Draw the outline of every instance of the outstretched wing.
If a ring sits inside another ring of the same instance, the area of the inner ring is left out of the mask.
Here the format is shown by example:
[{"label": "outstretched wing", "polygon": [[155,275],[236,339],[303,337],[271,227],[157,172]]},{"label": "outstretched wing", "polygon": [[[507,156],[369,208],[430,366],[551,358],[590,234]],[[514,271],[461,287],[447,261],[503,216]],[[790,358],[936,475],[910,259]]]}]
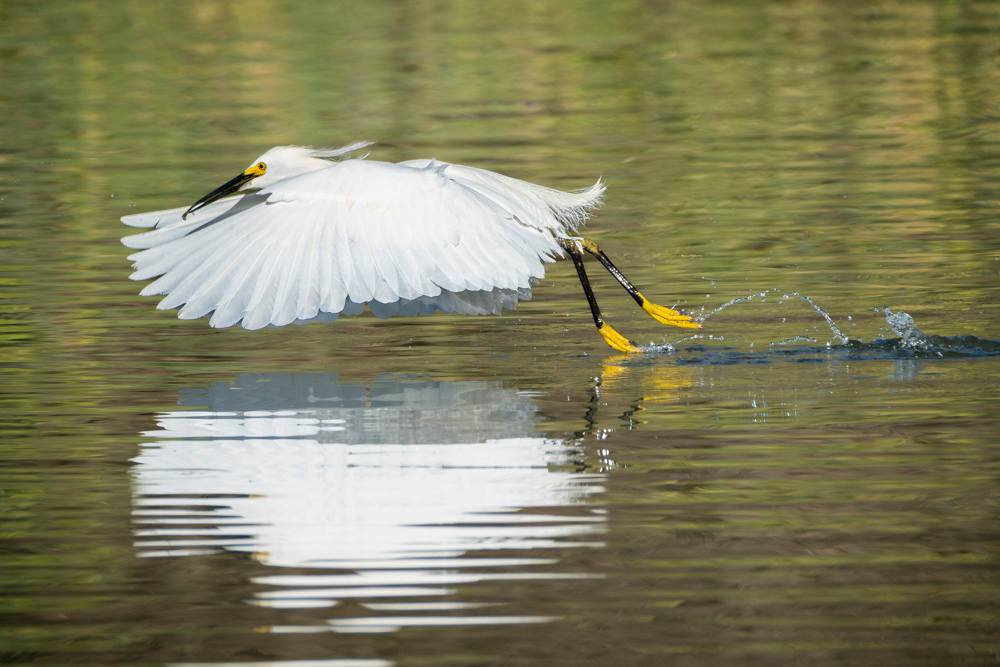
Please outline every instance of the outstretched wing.
[{"label": "outstretched wing", "polygon": [[211,326],[224,327],[239,323],[249,329],[311,319],[321,314],[357,313],[367,303],[379,315],[408,314],[442,309],[457,312],[494,312],[530,295],[531,280],[544,276],[543,263],[562,253],[556,241],[583,218],[586,211],[599,203],[602,184],[580,194],[562,193],[487,172],[429,161],[399,165],[372,161],[353,160],[284,180],[256,193],[220,202],[183,220],[178,209],[122,219],[137,226],[159,225],[153,231],[124,238],[124,245],[142,250],[130,256],[135,265],[134,280],[156,278],[141,294],[165,294],[159,309],[181,308],[179,318],[192,319],[212,313]]}]

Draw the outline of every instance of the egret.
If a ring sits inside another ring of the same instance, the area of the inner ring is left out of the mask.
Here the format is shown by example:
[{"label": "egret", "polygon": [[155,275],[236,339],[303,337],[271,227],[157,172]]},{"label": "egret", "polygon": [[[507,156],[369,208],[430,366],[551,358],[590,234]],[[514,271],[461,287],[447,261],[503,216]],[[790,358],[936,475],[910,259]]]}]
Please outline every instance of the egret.
[{"label": "egret", "polygon": [[584,267],[583,253],[593,255],[646,313],[662,324],[686,328],[701,326],[686,314],[648,301],[593,241],[573,234],[601,202],[606,187],[601,180],[578,192],[563,192],[483,169],[425,159],[392,163],[347,156],[372,144],[359,142],[332,149],[280,145],[267,151],[234,177],[187,207],[123,216],[123,224],[150,230],[122,238],[123,245],[134,249],[132,280],[156,279],[139,292],[143,295],[165,295],[157,309],[179,309],[178,318],[191,320],[211,314],[210,326],[252,329],[361,313],[366,305],[376,316],[428,314],[437,311],[467,314],[497,314],[530,297],[533,284],[544,275],[544,264],[568,255],[573,262],[599,333],[609,346],[624,353],[641,350],[603,319]]}]

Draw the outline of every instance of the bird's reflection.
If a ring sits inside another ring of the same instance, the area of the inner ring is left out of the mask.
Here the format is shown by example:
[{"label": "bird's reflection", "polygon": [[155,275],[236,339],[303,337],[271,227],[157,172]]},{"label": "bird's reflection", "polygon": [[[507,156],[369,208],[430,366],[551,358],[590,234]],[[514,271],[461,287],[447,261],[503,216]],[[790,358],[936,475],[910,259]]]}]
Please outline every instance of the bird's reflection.
[{"label": "bird's reflection", "polygon": [[[458,381],[446,382],[380,378],[366,385],[342,382],[333,374],[250,375],[200,391],[183,392],[180,403],[190,408],[161,414],[134,467],[136,549],[143,556],[189,556],[223,551],[246,552],[264,565],[300,568],[294,572],[258,577],[254,604],[277,607],[329,607],[344,599],[387,598],[369,609],[434,610],[443,603],[422,601],[423,597],[447,595],[459,584],[508,579],[552,579],[594,575],[560,569],[557,556],[563,548],[600,545],[606,516],[593,498],[602,490],[603,475],[576,471],[568,464],[581,455],[573,444],[541,437],[534,432],[536,406],[529,395],[490,382]],[[434,616],[376,616],[327,620],[337,631],[385,631],[409,624],[435,624]],[[465,615],[465,623],[539,622],[543,617]],[[410,598],[405,605],[392,598]],[[448,616],[448,625],[462,619]]]}]

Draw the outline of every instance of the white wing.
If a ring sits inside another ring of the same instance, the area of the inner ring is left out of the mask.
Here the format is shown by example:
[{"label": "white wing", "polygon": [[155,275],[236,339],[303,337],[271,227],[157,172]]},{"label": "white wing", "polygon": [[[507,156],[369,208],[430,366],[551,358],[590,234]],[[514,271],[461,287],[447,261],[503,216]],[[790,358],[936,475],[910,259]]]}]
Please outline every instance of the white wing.
[{"label": "white wing", "polygon": [[178,209],[128,217],[122,221],[137,226],[158,226],[154,231],[123,238],[124,245],[143,250],[130,256],[135,265],[134,280],[160,277],[142,290],[142,294],[165,294],[159,309],[181,308],[181,319],[198,318],[212,312],[211,326],[224,327],[239,323],[250,329],[315,318],[322,313],[334,315],[359,313],[365,303],[379,316],[432,312],[495,313],[530,295],[531,280],[544,276],[543,262],[562,254],[558,242],[600,202],[603,186],[600,182],[580,194],[564,193],[478,169],[429,161],[395,164],[350,159],[310,173],[283,180],[254,194],[220,201],[182,220]]}]

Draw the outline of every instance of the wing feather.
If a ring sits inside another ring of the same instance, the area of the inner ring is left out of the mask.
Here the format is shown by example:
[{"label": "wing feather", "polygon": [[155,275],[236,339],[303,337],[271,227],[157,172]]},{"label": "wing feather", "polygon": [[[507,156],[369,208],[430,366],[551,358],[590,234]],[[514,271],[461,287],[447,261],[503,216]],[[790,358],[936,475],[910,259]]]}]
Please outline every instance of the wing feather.
[{"label": "wing feather", "polygon": [[196,319],[218,310],[226,301],[234,285],[238,285],[242,278],[244,268],[257,249],[253,241],[265,237],[266,227],[259,223],[253,227],[255,232],[244,237],[249,242],[236,246],[232,252],[221,257],[218,264],[190,297],[178,315],[182,319]]},{"label": "wing feather", "polygon": [[319,221],[317,224],[315,245],[316,251],[315,263],[318,310],[323,310],[326,304],[330,302],[340,283],[339,275],[335,273],[335,269],[331,236],[334,223],[327,221]]},{"label": "wing feather", "polygon": [[294,319],[305,320],[311,319],[317,315],[322,301],[321,289],[323,284],[319,275],[319,257],[322,239],[324,224],[322,220],[309,220],[310,232],[303,241],[306,245],[304,250],[303,271],[299,283],[299,291]]},{"label": "wing feather", "polygon": [[349,253],[349,247],[346,241],[345,223],[335,217],[326,221],[325,228],[326,249],[327,257],[331,263],[330,269],[331,275],[330,292],[324,301],[322,310],[335,313],[343,309],[349,297],[353,266]]},{"label": "wing feather", "polygon": [[275,230],[280,237],[264,258],[258,273],[253,280],[255,284],[246,306],[243,321],[243,327],[249,329],[259,329],[271,323],[271,316],[280,278],[281,267],[288,264],[290,244],[285,226],[289,218],[287,210],[279,210],[274,213],[276,220],[274,226]]},{"label": "wing feather", "polygon": [[164,309],[175,308],[183,304],[186,300],[185,293],[189,294],[186,289],[183,293],[179,288],[184,287],[192,290],[196,285],[196,278],[193,274],[206,266],[206,261],[211,255],[211,248],[207,244],[191,252],[179,252],[172,255],[175,264],[159,278],[141,291],[141,295],[163,294],[167,296],[158,307]]},{"label": "wing feather", "polygon": [[259,250],[255,253],[250,253],[244,265],[235,271],[229,287],[220,300],[220,304],[214,311],[210,320],[210,326],[217,328],[224,328],[240,323],[246,313],[246,306],[255,285],[257,272],[266,257],[266,251]]},{"label": "wing feather", "polygon": [[349,298],[356,303],[365,303],[372,300],[377,300],[379,285],[373,259],[367,242],[368,226],[352,225],[349,220],[343,220],[342,227],[348,239],[348,255],[344,261],[352,263],[353,268],[351,273],[353,281],[349,293]]},{"label": "wing feather", "polygon": [[395,244],[393,239],[383,233],[384,221],[375,217],[369,224],[363,238],[372,259],[372,265],[375,269],[377,286],[374,296],[374,300],[384,303],[389,303],[397,300],[402,296],[399,277],[397,273],[394,252]]},{"label": "wing feather", "polygon": [[[143,251],[130,255],[129,259],[135,262],[136,272],[130,277],[135,280],[141,280],[168,272],[175,267],[180,275],[186,275],[189,271],[192,263],[199,263],[213,250],[213,242],[224,237],[229,244],[238,247],[242,237],[256,230],[255,226],[246,224],[246,218],[239,224],[234,224],[233,219],[221,219],[210,225],[203,219],[186,232],[187,236],[174,236],[177,230],[166,230],[170,234],[154,241],[155,245]],[[159,231],[125,238],[125,241],[146,237],[147,242],[152,235],[159,234]],[[172,280],[176,280],[180,276],[175,274]],[[166,293],[160,291],[146,293]],[[193,234],[196,229],[199,233]]]},{"label": "wing feather", "polygon": [[253,194],[217,202],[182,220],[183,208],[125,217],[126,224],[154,229],[122,239],[124,244],[135,249],[133,280],[155,279],[141,293],[165,295],[158,308],[181,308],[180,318],[195,318],[210,314],[213,328],[241,323],[247,329],[359,312],[366,304],[379,316],[444,311],[483,314],[497,313],[529,297],[532,281],[544,276],[544,264],[563,254],[558,242],[599,203],[604,186],[600,181],[585,192],[565,193],[474,168],[429,161],[395,164],[347,159],[327,167],[278,182]]},{"label": "wing feather", "polygon": [[297,301],[299,290],[298,284],[306,268],[303,262],[303,254],[307,244],[311,239],[306,238],[305,234],[311,224],[312,220],[297,220],[287,229],[282,261],[276,265],[275,288],[268,323],[277,326],[282,326],[288,324],[296,319]]},{"label": "wing feather", "polygon": [[403,226],[392,231],[396,241],[393,245],[394,260],[400,280],[400,299],[414,299],[424,295],[433,296],[440,294],[440,288],[431,281],[431,271],[423,268],[414,252],[424,249],[420,243],[421,237],[413,233],[413,226]]}]

